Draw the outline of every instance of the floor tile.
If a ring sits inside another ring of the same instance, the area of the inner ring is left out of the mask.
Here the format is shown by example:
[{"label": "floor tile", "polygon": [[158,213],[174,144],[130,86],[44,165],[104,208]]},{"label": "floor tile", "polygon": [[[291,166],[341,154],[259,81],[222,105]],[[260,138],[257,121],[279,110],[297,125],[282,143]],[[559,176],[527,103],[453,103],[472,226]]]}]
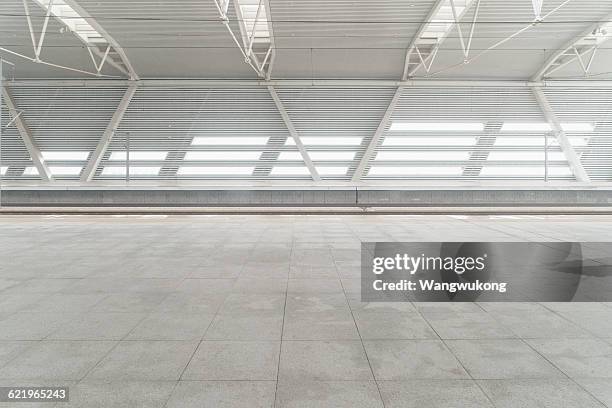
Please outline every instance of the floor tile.
[{"label": "floor tile", "polygon": [[457,379],[468,378],[467,374],[458,361],[444,345],[440,340],[370,340],[364,342],[368,357],[374,373],[376,380],[392,380],[429,379]]},{"label": "floor tile", "polygon": [[525,408],[603,408],[601,404],[588,393],[572,381],[567,379],[532,379],[526,380],[482,380],[478,382],[497,408],[514,408],[518,407]]},{"label": "floor tile", "polygon": [[79,380],[87,374],[103,356],[107,354],[116,343],[109,341],[42,341],[31,347],[7,363],[0,371],[0,378],[16,380],[35,380],[64,381]]},{"label": "floor tile", "polygon": [[276,401],[276,408],[384,408],[375,381],[281,381],[278,386]]},{"label": "floor tile", "polygon": [[141,381],[150,380],[157,381],[178,380],[182,372],[187,365],[197,346],[198,342],[174,341],[121,341],[87,376],[87,380],[128,380]]},{"label": "floor tile", "polygon": [[447,345],[474,379],[502,379],[525,378],[556,378],[565,377],[562,373],[521,340],[511,339],[501,339],[489,340],[445,340]]},{"label": "floor tile", "polygon": [[286,380],[311,380],[316,381],[339,380],[373,380],[372,374],[362,345],[360,341],[283,341],[281,350],[279,379]]},{"label": "floor tile", "polygon": [[274,401],[276,383],[272,381],[208,381],[204,382],[186,381],[181,381],[174,390],[166,406],[168,408],[199,408],[204,407],[227,408],[272,408]]},{"label": "floor tile", "polygon": [[383,340],[402,339],[437,339],[438,337],[434,331],[424,319],[417,314],[412,312],[404,313],[400,312],[382,313],[376,313],[357,311],[352,311],[358,327],[360,336],[364,339],[372,340],[377,339]]},{"label": "floor tile", "polygon": [[427,312],[423,312],[424,317],[442,339],[483,339],[506,338],[513,338],[517,336],[509,329],[503,326],[485,312],[475,313],[461,313],[455,312],[451,313]]},{"label": "floor tile", "polygon": [[172,381],[168,382],[150,381],[144,382],[122,381],[108,382],[90,381],[86,381],[70,387],[69,394],[70,403],[57,404],[61,407],[80,408],[105,408],[109,407],[118,408],[162,408],[166,402],[175,386],[176,383]]},{"label": "floor tile", "polygon": [[574,380],[589,393],[599,401],[606,405],[606,407],[612,407],[612,379],[608,378],[575,378]]},{"label": "floor tile", "polygon": [[612,378],[612,345],[611,345],[599,339],[536,339],[532,340],[527,340],[529,344],[567,375],[572,378],[585,377]]},{"label": "floor tile", "polygon": [[267,313],[260,314],[256,313],[251,313],[248,315],[236,315],[232,314],[222,315],[217,315],[204,335],[204,340],[244,340],[248,341],[265,340],[280,340],[282,331],[283,321],[283,315],[275,313],[271,314]]},{"label": "floor tile", "polygon": [[59,327],[56,331],[52,332],[46,339],[55,340],[120,340],[126,336],[147,315],[136,313],[87,313],[82,315],[77,316]]},{"label": "floor tile", "polygon": [[399,382],[395,381],[379,381],[378,383],[386,408],[493,408],[493,406],[486,396],[473,380],[412,380]]},{"label": "floor tile", "polygon": [[220,341],[202,341],[181,377],[182,380],[276,380],[279,355],[280,351],[280,342],[268,342]]},{"label": "floor tile", "polygon": [[360,338],[352,314],[348,311],[334,311],[330,312],[296,313],[287,313],[284,320],[283,335],[283,340],[348,340],[352,339],[356,340]]},{"label": "floor tile", "polygon": [[213,314],[164,313],[153,313],[140,322],[126,337],[127,340],[201,340],[213,319]]}]

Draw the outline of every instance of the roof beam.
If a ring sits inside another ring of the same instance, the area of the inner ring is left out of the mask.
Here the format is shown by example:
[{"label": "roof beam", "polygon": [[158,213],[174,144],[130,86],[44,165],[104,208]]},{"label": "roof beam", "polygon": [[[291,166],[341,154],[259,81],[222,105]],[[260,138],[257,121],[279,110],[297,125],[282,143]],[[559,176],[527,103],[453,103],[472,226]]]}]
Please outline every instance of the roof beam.
[{"label": "roof beam", "polygon": [[24,120],[23,115],[17,115],[15,114],[18,110],[8,88],[2,86],[2,97],[7,107],[13,116],[13,122],[19,133],[30,156],[35,167],[37,168],[39,175],[43,181],[54,181],[51,173],[45,163],[38,145],[32,136],[31,132]]},{"label": "roof beam", "polygon": [[[574,37],[566,42],[558,51],[551,55],[535,74],[531,78],[532,81],[538,81],[545,77],[550,68],[566,53],[576,46],[576,44],[588,37],[593,35],[595,31],[599,30],[602,25],[612,22],[612,13],[610,13],[597,23],[592,25],[587,29],[581,33],[578,37]],[[606,41],[608,37],[604,37],[601,42]]]},{"label": "roof beam", "polygon": [[316,181],[320,181],[320,177],[308,153],[303,144],[299,135],[283,105],[273,86],[268,86],[268,90],[283,120],[301,155],[304,162],[310,173],[313,180]]},{"label": "roof beam", "polygon": [[96,88],[113,87],[123,87],[134,85],[145,87],[234,87],[238,86],[267,87],[302,87],[306,88],[319,87],[351,87],[430,88],[434,87],[453,88],[473,87],[496,88],[531,88],[535,87],[548,88],[612,88],[612,80],[595,80],[589,79],[532,81],[520,80],[489,80],[483,79],[451,80],[423,78],[413,78],[405,81],[392,80],[344,79],[320,80],[278,79],[269,81],[253,79],[234,80],[212,79],[148,79],[135,81],[116,79],[95,79],[91,80],[77,79],[43,79],[3,80],[3,86],[9,87],[39,87],[43,86]]},{"label": "roof beam", "polygon": [[111,119],[96,148],[90,158],[81,176],[81,181],[87,182],[92,180],[98,167],[118,128],[137,89],[137,85],[130,85],[126,91]]},{"label": "roof beam", "polygon": [[373,136],[369,142],[367,147],[352,177],[352,181],[355,182],[360,181],[370,161],[374,155],[388,125],[397,104],[402,94],[403,88],[399,87],[395,92]]},{"label": "roof beam", "polygon": [[580,160],[562,128],[561,124],[543,92],[540,88],[533,88],[532,91],[536,99],[545,118],[553,130],[559,144],[567,159],[569,164],[573,171],[577,181],[584,182],[590,182],[590,177],[584,169]]}]

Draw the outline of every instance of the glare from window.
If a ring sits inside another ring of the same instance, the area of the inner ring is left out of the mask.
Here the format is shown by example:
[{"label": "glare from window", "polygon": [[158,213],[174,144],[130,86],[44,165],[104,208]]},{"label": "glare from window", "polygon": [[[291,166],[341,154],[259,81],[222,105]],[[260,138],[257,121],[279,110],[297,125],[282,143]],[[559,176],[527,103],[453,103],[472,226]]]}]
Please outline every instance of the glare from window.
[{"label": "glare from window", "polygon": [[265,145],[268,141],[269,138],[265,137],[195,137],[192,142],[192,145],[258,145]]},{"label": "glare from window", "polygon": [[218,151],[195,151],[191,152],[187,152],[184,158],[185,161],[255,161],[259,160],[261,152],[257,151],[252,152],[244,151],[246,152]]},{"label": "glare from window", "polygon": [[[301,140],[304,145],[337,146],[359,146],[362,142],[363,138],[359,137],[318,137],[300,137]],[[295,145],[293,138],[288,138],[286,144],[289,145]]]},{"label": "glare from window", "polygon": [[378,161],[439,161],[443,160],[456,161],[463,161],[469,159],[469,152],[465,151],[382,151],[377,153],[375,160]]},{"label": "glare from window", "polygon": [[475,145],[477,138],[475,137],[407,137],[387,136],[383,142],[383,146],[468,146]]},{"label": "glare from window", "polygon": [[[161,168],[158,166],[154,167],[138,166],[134,166],[129,169],[130,176],[157,176]],[[101,175],[104,176],[126,176],[126,170],[125,166],[107,166],[103,168]]]},{"label": "glare from window", "polygon": [[[130,161],[161,161],[166,160],[167,152],[161,151],[162,152],[154,151],[129,151],[129,157]],[[117,151],[111,153],[109,160],[112,161],[125,161],[127,157],[126,151]]]},{"label": "glare from window", "polygon": [[372,166],[367,176],[435,176],[461,176],[463,169],[459,166]]},{"label": "glare from window", "polygon": [[44,161],[86,161],[89,156],[89,152],[87,151],[60,152],[52,151],[43,151],[41,153]]},{"label": "glare from window", "polygon": [[465,131],[479,132],[484,130],[484,123],[478,122],[393,122],[389,130],[392,131],[422,131],[429,132],[433,131],[446,132],[467,132]]},{"label": "glare from window", "polygon": [[49,172],[50,172],[52,176],[77,176],[81,173],[82,167],[80,166],[50,166],[49,168]]},{"label": "glare from window", "polygon": [[247,176],[253,174],[254,167],[219,167],[209,166],[205,167],[203,166],[199,167],[193,166],[181,166],[178,171],[178,175],[183,176]]}]

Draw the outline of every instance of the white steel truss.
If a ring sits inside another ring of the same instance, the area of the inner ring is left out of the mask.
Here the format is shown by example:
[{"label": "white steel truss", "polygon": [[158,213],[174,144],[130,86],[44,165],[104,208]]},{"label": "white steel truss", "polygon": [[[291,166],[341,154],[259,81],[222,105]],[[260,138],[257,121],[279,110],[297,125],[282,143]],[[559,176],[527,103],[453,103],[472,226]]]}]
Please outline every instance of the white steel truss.
[{"label": "white steel truss", "polygon": [[590,179],[572,145],[566,135],[559,120],[550,105],[543,91],[539,88],[532,88],[532,91],[545,118],[553,130],[553,133],[557,140],[570,166],[573,171],[577,181],[586,182],[590,182]]},{"label": "white steel truss", "polygon": [[[222,22],[226,27],[236,45],[240,51],[244,58],[245,63],[252,67],[259,77],[269,79],[274,64],[275,56],[274,40],[273,36],[272,25],[270,19],[270,8],[267,0],[214,0]],[[228,14],[230,3],[233,3],[240,29],[242,41],[238,40],[230,25]]]},{"label": "white steel truss", "polygon": [[[34,58],[0,46],[0,50],[15,56],[37,63],[65,70],[98,77],[110,77],[101,73],[105,64],[109,64],[133,80],[139,79],[124,51],[119,45],[94,19],[87,15],[83,9],[79,7],[74,0],[32,0],[45,11],[45,15],[39,37],[36,36],[36,30],[33,24],[31,11],[27,0],[22,0],[34,53]],[[73,33],[86,46],[95,70],[89,71],[50,62],[41,58],[44,42],[48,27],[49,21],[51,17],[57,20],[69,31]]]},{"label": "white steel truss", "polygon": [[[443,41],[450,33],[454,27],[456,27],[462,47],[462,51],[465,59],[469,57],[471,45],[480,6],[480,0],[438,0],[434,5],[427,17],[425,23],[421,25],[408,48],[404,64],[403,79],[413,76],[420,68],[424,69],[426,73],[429,73]],[[460,23],[461,19],[470,8],[474,2],[476,7],[472,23],[467,38],[465,38]]]},{"label": "white steel truss", "polygon": [[12,116],[12,120],[9,124],[14,124],[18,131],[37,171],[43,181],[54,181],[50,171],[44,161],[41,151],[32,135],[30,130],[25,122],[21,112],[17,108],[8,88],[2,86],[2,98]]},{"label": "white steel truss", "polygon": [[532,80],[538,80],[549,77],[555,72],[577,60],[585,77],[589,76],[592,64],[597,52],[599,46],[609,39],[612,34],[612,14],[610,14],[603,19],[590,27],[577,37],[570,40],[557,52],[550,56],[538,71],[532,76]]},{"label": "white steel truss", "polygon": [[[535,26],[541,23],[572,1],[573,0],[566,0],[542,16],[536,15],[533,22],[509,35],[470,57],[466,53],[466,49],[469,53],[469,49],[466,45],[465,41],[461,38],[462,36],[461,32],[458,30],[461,39],[464,57],[463,61],[451,65],[440,69],[434,72],[431,72],[430,66],[427,73],[423,76],[428,77],[432,77],[463,65],[468,64],[504,44],[514,38],[531,29]],[[474,24],[477,16],[475,16],[472,26],[471,35],[473,35]],[[420,66],[410,72],[408,76],[412,76]],[[461,17],[455,20],[459,21]],[[468,40],[468,44],[472,40]],[[459,29],[459,24],[457,24],[458,28]]]}]

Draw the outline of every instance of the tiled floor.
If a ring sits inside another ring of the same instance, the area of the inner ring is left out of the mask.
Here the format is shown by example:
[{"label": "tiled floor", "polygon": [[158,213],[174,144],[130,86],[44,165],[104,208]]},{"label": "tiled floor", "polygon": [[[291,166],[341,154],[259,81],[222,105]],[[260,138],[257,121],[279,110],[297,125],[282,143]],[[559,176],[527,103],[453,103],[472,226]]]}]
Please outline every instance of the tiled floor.
[{"label": "tiled floor", "polygon": [[57,406],[86,407],[316,407],[420,407],[572,407],[612,407],[612,304],[462,303],[360,303],[360,241],[523,240],[571,240],[612,241],[612,216],[234,216],[40,216],[0,218],[0,385],[69,385],[71,402]]}]

